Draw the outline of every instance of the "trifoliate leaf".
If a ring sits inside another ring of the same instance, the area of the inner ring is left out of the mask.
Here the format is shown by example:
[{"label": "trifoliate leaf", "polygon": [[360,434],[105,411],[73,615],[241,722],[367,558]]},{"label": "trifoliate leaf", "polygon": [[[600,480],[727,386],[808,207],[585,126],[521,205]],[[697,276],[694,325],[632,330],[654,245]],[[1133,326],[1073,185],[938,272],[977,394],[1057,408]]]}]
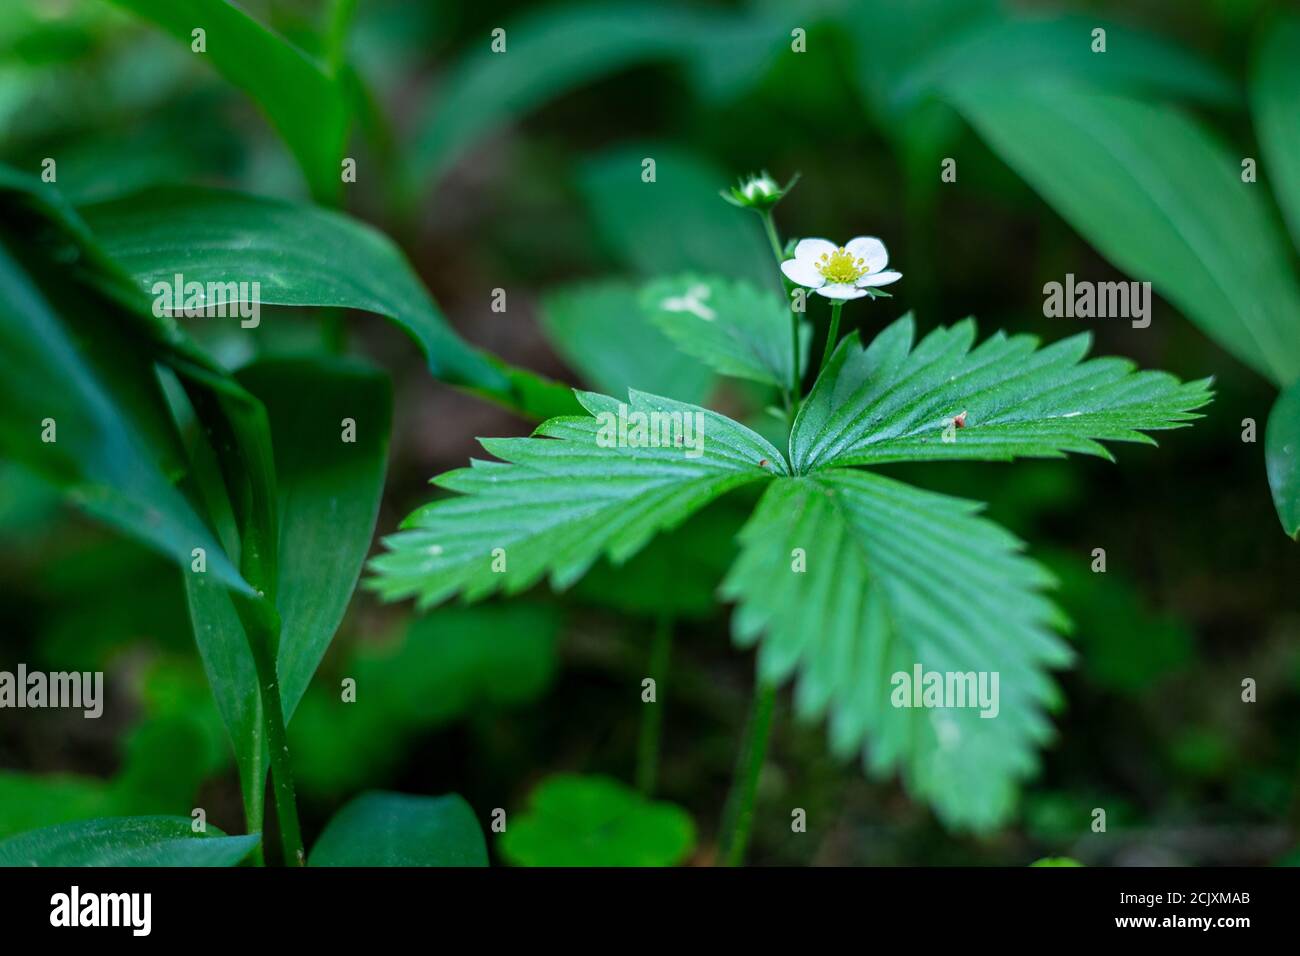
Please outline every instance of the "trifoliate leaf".
[{"label": "trifoliate leaf", "polygon": [[1210,401],[1209,380],[1182,383],[1167,373],[1135,370],[1132,362],[1117,358],[1084,359],[1091,337],[1083,333],[1040,349],[1035,336],[995,334],[973,349],[976,325],[969,319],[949,328],[937,328],[913,348],[914,326],[910,315],[890,325],[865,350],[852,334],[841,343],[798,415],[790,442],[794,473],[804,474],[836,465],[869,464],[911,460],[1010,460],[1016,457],[1061,457],[1069,451],[1112,458],[1099,440],[1154,443],[1142,431],[1174,428],[1198,416],[1190,413]]},{"label": "trifoliate leaf", "polygon": [[[914,796],[927,800],[949,826],[984,830],[999,824],[1013,807],[1018,781],[1036,768],[1036,749],[1052,732],[1044,711],[1056,692],[1046,668],[1066,664],[1071,653],[1050,628],[1063,622],[1057,610],[1039,591],[1052,581],[1042,568],[1020,554],[1021,543],[999,526],[975,516],[976,503],[925,491],[867,472],[835,468],[805,477],[780,479],[771,485],[742,534],[742,552],[723,585],[724,596],[739,603],[732,622],[735,639],[744,646],[759,644],[759,669],[764,679],[778,682],[798,670],[795,703],[800,716],[811,720],[828,713],[832,749],[843,755],[863,750],[869,768],[878,775],[898,770]],[[917,706],[911,685],[920,666],[923,689],[930,673],[969,675],[967,706]],[[978,707],[981,687],[987,705]]]},{"label": "trifoliate leaf", "polygon": [[653,801],[615,780],[605,777],[562,774],[548,778],[532,793],[529,811],[511,821],[499,843],[502,856],[519,866],[671,866],[681,861],[694,845],[694,826],[687,812],[672,803]]},{"label": "trifoliate leaf", "polygon": [[470,467],[441,475],[434,483],[459,495],[430,503],[405,519],[403,530],[385,540],[390,552],[373,560],[371,586],[389,599],[416,595],[423,608],[458,593],[473,601],[500,590],[516,594],[549,573],[552,586],[561,590],[576,581],[602,554],[619,564],[632,556],[656,533],[673,528],[704,505],[736,487],[789,469],[779,451],[755,432],[719,414],[701,408],[633,391],[627,403],[593,393],[577,393],[589,416],[558,417],[545,422],[531,438],[483,439],[483,447],[501,462],[473,461]]},{"label": "trifoliate leaf", "polygon": [[[641,306],[682,351],[697,358],[723,374],[784,388],[792,384],[792,349],[790,306],[770,291],[764,291],[747,282],[688,274],[654,281],[642,291]],[[800,366],[806,368],[811,336],[811,326],[801,322]]]}]

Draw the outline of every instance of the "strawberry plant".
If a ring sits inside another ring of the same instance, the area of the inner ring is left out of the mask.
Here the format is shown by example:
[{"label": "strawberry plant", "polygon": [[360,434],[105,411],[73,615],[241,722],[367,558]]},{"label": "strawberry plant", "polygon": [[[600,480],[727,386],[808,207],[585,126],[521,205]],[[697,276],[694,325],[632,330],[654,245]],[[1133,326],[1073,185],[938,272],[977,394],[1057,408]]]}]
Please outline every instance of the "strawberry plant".
[{"label": "strawberry plant", "polygon": [[[1300,534],[1300,291],[1296,279],[1299,24],[1290,14],[1253,21],[1245,82],[1151,32],[1089,14],[1025,16],[990,0],[764,4],[549,4],[509,11],[347,0],[284,4],[214,0],[21,1],[0,14],[0,129],[0,604],[8,627],[0,667],[0,865],[588,866],[859,859],[862,820],[894,841],[873,860],[989,860],[1090,865],[1101,851],[1070,836],[1109,805],[1119,826],[1225,800],[1248,822],[1281,815],[1291,793],[1284,744],[1214,708],[1254,702],[1256,666],[1290,674],[1287,556],[1255,534],[1254,498]],[[1037,301],[1043,277],[1112,269],[1155,286],[1157,323],[1077,329]],[[28,663],[106,677],[102,725],[76,732],[6,708],[50,705],[12,679]],[[1248,451],[1260,415],[1263,457],[1235,472],[1217,421],[1108,469],[1089,462],[1198,420],[1213,398]],[[1190,21],[1245,40],[1245,21],[1183,11]],[[1222,675],[1241,631],[1261,635],[1225,686]],[[1060,769],[1041,766],[1058,729],[1074,731]],[[1128,541],[1127,568],[1106,573],[1105,552]],[[777,844],[813,822],[818,848]],[[727,175],[755,161],[788,175]],[[1105,759],[1079,729],[1096,717]],[[1283,858],[1267,832],[1259,859]]]}]

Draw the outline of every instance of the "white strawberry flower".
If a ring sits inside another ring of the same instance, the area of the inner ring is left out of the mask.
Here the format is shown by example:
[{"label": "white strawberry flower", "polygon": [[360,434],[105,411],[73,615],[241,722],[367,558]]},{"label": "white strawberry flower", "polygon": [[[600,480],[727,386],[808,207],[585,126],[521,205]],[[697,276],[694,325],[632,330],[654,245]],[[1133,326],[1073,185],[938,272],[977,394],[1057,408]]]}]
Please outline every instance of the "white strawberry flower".
[{"label": "white strawberry flower", "polygon": [[869,294],[868,289],[893,283],[903,276],[898,271],[886,271],[888,253],[882,241],[874,237],[856,237],[843,246],[837,246],[826,239],[816,238],[803,239],[795,246],[794,257],[781,263],[782,272],[793,282],[834,300],[856,299]]}]

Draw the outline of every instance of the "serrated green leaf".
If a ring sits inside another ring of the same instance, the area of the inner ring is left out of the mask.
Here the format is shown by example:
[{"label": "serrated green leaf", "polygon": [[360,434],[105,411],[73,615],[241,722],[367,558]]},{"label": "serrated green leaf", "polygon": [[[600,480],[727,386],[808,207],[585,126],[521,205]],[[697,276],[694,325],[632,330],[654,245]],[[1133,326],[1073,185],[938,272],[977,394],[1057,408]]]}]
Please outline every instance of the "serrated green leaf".
[{"label": "serrated green leaf", "polygon": [[973,349],[976,330],[972,320],[934,330],[913,348],[914,324],[909,315],[890,325],[865,350],[851,334],[840,345],[797,417],[790,441],[794,472],[802,474],[837,465],[870,464],[909,460],[1009,460],[1016,457],[1061,457],[1067,451],[1111,457],[1099,440],[1152,442],[1141,432],[1172,428],[1198,417],[1190,412],[1211,400],[1207,379],[1183,384],[1167,373],[1135,370],[1132,362],[1117,358],[1084,359],[1091,336],[1079,335],[1039,349],[1035,336],[995,334]]},{"label": "serrated green leaf", "polygon": [[1196,121],[1169,106],[1062,83],[1012,84],[986,81],[949,87],[944,94],[984,137],[988,144],[1102,254],[1137,281],[1151,281],[1154,292],[1167,299],[1227,351],[1275,383],[1286,385],[1300,376],[1300,294],[1284,240],[1257,185],[1242,181],[1240,156],[1223,148]]},{"label": "serrated green leaf", "polygon": [[1269,484],[1278,517],[1286,533],[1293,538],[1300,538],[1300,381],[1283,390],[1274,404],[1266,425],[1265,446],[1266,466]]},{"label": "serrated green leaf", "polygon": [[17,835],[0,842],[0,867],[29,866],[202,866],[225,867],[238,865],[261,841],[258,835],[227,836],[210,824],[202,834],[192,832],[192,820],[188,817],[142,816],[99,819],[58,825]]},{"label": "serrated green leaf", "polygon": [[161,188],[80,209],[106,254],[126,269],[146,292],[159,282],[173,284],[175,274],[199,283],[259,282],[261,305],[342,307],[370,312],[393,319],[413,336],[424,352],[433,375],[540,418],[574,409],[568,391],[525,370],[512,368],[467,344],[447,323],[397,247],[383,233],[345,215],[320,208],[221,190]]},{"label": "serrated green leaf", "polygon": [[304,53],[226,0],[111,0],[118,5],[150,21],[185,44],[193,44],[192,32],[199,27],[205,31],[205,53],[196,54],[213,65],[227,80],[248,94],[264,111],[297,160],[315,196],[324,202],[337,198],[341,191],[341,162],[350,123],[350,108],[345,85]]},{"label": "serrated green leaf", "polygon": [[368,792],[352,800],[330,821],[312,849],[309,859],[310,866],[390,867],[438,866],[443,867],[488,866],[487,851],[481,828],[470,805],[458,795],[428,797],[386,792]]},{"label": "serrated green leaf", "polygon": [[[618,564],[635,554],[655,533],[676,527],[699,508],[736,487],[788,470],[783,456],[761,436],[722,415],[686,404],[632,391],[627,403],[593,393],[578,393],[590,416],[554,418],[540,426],[532,438],[482,440],[483,447],[502,462],[474,461],[471,466],[439,476],[434,483],[459,494],[427,505],[406,518],[402,531],[384,540],[390,552],[372,560],[370,585],[388,599],[416,596],[424,608],[458,593],[473,601],[500,590],[514,594],[538,582],[546,574],[557,590],[571,585],[603,554]],[[635,433],[638,420],[655,428]]]},{"label": "serrated green leaf", "polygon": [[1280,19],[1265,35],[1255,57],[1251,89],[1253,109],[1259,140],[1264,152],[1263,179],[1271,184],[1289,226],[1294,244],[1300,250],[1300,110],[1296,107],[1300,99],[1300,18],[1292,16]]},{"label": "serrated green leaf", "polygon": [[[1039,592],[1052,581],[1043,569],[1020,554],[1021,544],[1004,529],[975,515],[978,504],[928,492],[866,472],[836,468],[800,478],[783,478],[773,482],[741,535],[742,552],[723,585],[723,596],[737,602],[732,633],[740,646],[758,645],[761,677],[776,683],[798,672],[794,703],[801,717],[812,720],[828,713],[831,748],[842,755],[865,751],[865,764],[877,775],[900,771],[910,792],[931,804],[944,822],[953,828],[987,830],[1004,821],[1014,805],[1017,783],[1036,768],[1036,750],[1052,732],[1043,711],[1057,692],[1046,668],[1067,664],[1071,653],[1050,629],[1063,623],[1057,609]],[[914,708],[893,706],[896,673],[912,675],[917,664],[927,672],[998,673],[997,716],[984,719],[979,707]],[[798,571],[799,548],[806,570]]]},{"label": "serrated green leaf", "polygon": [[621,394],[630,389],[675,396],[678,400],[696,404],[705,401],[714,384],[714,376],[699,362],[682,352],[650,321],[642,309],[637,286],[621,279],[571,285],[549,293],[542,299],[540,321],[550,341],[569,364],[582,375],[586,383],[607,394]]},{"label": "serrated green leaf", "polygon": [[681,862],[693,847],[695,839],[693,822],[685,811],[671,803],[651,801],[632,789],[608,777],[561,774],[548,778],[532,792],[528,812],[514,817],[498,843],[502,854],[511,864],[527,866],[671,866]]},{"label": "serrated green leaf", "polygon": [[[687,274],[651,282],[641,293],[641,306],[682,351],[699,359],[723,375],[744,378],[780,388],[788,388],[793,380],[791,309],[775,295],[743,281]],[[811,325],[801,321],[800,370],[806,369],[811,337]]]}]

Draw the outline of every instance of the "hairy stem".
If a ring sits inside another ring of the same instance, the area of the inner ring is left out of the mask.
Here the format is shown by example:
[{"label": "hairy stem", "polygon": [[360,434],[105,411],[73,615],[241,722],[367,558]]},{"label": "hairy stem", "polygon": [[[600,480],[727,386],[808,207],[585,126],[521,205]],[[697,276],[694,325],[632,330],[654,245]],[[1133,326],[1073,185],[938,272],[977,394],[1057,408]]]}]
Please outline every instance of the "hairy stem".
[{"label": "hairy stem", "polygon": [[841,315],[843,304],[843,300],[833,300],[831,307],[831,319],[825,345],[818,372],[819,377],[827,365],[837,345]]},{"label": "hairy stem", "polygon": [[776,694],[775,686],[761,681],[755,687],[752,707],[730,792],[724,813],[722,836],[719,849],[719,859],[725,867],[742,865],[752,827],[755,800],[759,778],[765,759]]},{"label": "hairy stem", "polygon": [[663,697],[673,637],[673,620],[666,613],[657,619],[652,644],[649,669],[649,676],[655,680],[656,692],[656,701],[645,705],[640,731],[636,775],[636,785],[641,792],[648,796],[653,793],[656,784],[663,722]]}]

